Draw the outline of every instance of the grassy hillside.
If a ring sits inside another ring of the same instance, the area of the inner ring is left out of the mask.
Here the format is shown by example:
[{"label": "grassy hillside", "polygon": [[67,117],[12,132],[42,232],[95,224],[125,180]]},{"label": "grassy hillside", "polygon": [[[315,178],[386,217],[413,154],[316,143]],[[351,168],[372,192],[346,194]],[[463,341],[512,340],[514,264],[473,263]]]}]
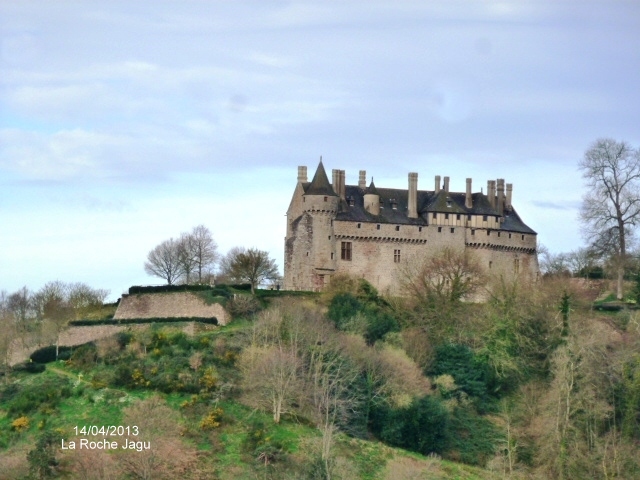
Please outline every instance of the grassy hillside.
[{"label": "grassy hillside", "polygon": [[[371,479],[544,479],[639,478],[640,465],[637,455],[640,438],[640,321],[637,311],[598,312],[591,309],[595,295],[591,285],[551,279],[534,286],[496,285],[489,303],[475,305],[440,296],[385,298],[359,279],[334,280],[331,290],[319,296],[264,299],[260,312],[191,338],[174,328],[153,326],[134,333],[125,332],[75,349],[68,360],[49,361],[44,369],[26,364],[3,377],[0,387],[0,478],[36,478]],[[81,448],[81,441],[110,442],[111,449]],[[98,427],[121,426],[110,434]]]}]

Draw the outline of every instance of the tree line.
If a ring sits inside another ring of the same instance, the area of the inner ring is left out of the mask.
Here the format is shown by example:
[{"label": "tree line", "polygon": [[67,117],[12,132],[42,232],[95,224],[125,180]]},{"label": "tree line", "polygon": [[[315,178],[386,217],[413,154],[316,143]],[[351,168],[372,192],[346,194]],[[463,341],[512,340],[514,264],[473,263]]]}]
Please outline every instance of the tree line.
[{"label": "tree line", "polygon": [[189,232],[183,232],[177,239],[171,238],[163,241],[150,251],[144,264],[144,269],[147,274],[163,279],[170,285],[178,284],[207,283],[249,283],[253,294],[258,285],[266,281],[278,282],[280,278],[275,260],[270,258],[268,252],[255,248],[235,247],[231,249],[223,256],[219,254],[217,245],[209,229],[203,225],[198,225]]}]

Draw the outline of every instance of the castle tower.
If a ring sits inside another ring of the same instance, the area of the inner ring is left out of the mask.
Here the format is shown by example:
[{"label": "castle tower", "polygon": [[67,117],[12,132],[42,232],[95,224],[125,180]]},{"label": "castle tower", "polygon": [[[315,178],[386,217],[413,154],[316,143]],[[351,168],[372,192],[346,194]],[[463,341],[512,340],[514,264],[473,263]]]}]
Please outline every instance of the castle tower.
[{"label": "castle tower", "polygon": [[373,215],[380,215],[380,199],[379,194],[372,179],[371,183],[366,192],[364,196],[364,209]]}]

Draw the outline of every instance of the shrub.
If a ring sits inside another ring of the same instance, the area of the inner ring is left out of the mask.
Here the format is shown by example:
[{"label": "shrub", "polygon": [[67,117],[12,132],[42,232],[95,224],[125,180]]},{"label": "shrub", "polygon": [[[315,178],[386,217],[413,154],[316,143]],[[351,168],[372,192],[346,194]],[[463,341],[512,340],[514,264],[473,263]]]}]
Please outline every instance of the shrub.
[{"label": "shrub", "polygon": [[472,410],[459,407],[454,409],[454,411],[449,423],[449,434],[448,449],[449,453],[444,456],[459,461],[469,464],[484,466],[489,459],[495,454],[496,444],[499,440],[500,436],[495,426],[488,420],[476,414]]},{"label": "shrub", "polygon": [[69,363],[73,366],[80,369],[88,369],[92,368],[95,364],[98,358],[96,346],[94,343],[89,343],[81,346],[75,349],[69,359]]},{"label": "shrub", "polygon": [[220,426],[221,418],[223,414],[223,410],[217,406],[209,412],[201,421],[199,426],[203,430],[211,430],[216,428]]},{"label": "shrub", "polygon": [[[40,363],[44,364],[56,361],[56,346],[54,345],[41,348],[33,352],[30,356],[32,362]],[[60,346],[58,349],[58,360],[65,360],[69,359],[73,350],[72,347]]]},{"label": "shrub", "polygon": [[14,420],[11,425],[13,430],[20,432],[29,428],[30,422],[28,418],[29,417],[23,416]]},{"label": "shrub", "polygon": [[46,366],[43,364],[29,361],[31,362],[24,362],[20,364],[15,365],[12,367],[14,371],[24,371],[28,373],[40,373],[46,370]]},{"label": "shrub", "polygon": [[432,396],[424,396],[414,400],[410,406],[404,408],[392,409],[387,406],[376,407],[372,412],[372,429],[382,441],[390,444],[426,455],[432,453],[441,453],[445,450],[448,438],[449,418],[448,412],[440,400]]},{"label": "shrub", "polygon": [[388,332],[396,332],[400,330],[398,323],[391,315],[381,310],[377,309],[372,311],[367,315],[368,319],[368,324],[364,336],[368,345],[373,345],[378,340],[382,339]]},{"label": "shrub", "polygon": [[335,324],[338,329],[343,329],[346,322],[360,311],[363,307],[362,303],[354,296],[350,293],[341,293],[334,296],[330,303],[327,315]]},{"label": "shrub", "polygon": [[62,398],[66,398],[71,396],[72,392],[68,379],[64,378],[54,380],[48,379],[38,385],[30,385],[23,388],[19,393],[15,394],[13,398],[8,404],[7,412],[12,416],[24,416],[37,409],[48,410],[55,408],[59,403]]},{"label": "shrub", "polygon": [[241,317],[250,315],[260,310],[261,306],[259,301],[253,296],[249,295],[239,294],[227,302],[226,308],[233,317]]}]

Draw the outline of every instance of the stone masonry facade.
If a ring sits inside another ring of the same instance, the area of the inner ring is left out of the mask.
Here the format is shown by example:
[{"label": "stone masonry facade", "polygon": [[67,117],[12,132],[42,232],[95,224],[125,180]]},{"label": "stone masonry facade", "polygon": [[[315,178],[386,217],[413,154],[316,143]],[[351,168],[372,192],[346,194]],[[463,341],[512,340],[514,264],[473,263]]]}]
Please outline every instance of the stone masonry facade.
[{"label": "stone masonry facade", "polygon": [[336,273],[346,273],[366,279],[379,290],[397,293],[401,264],[408,262],[421,262],[445,248],[470,249],[488,274],[510,278],[517,277],[534,282],[539,276],[536,248],[537,234],[520,219],[512,204],[512,184],[505,184],[503,179],[489,180],[486,193],[472,191],[472,179],[466,179],[466,192],[450,192],[448,177],[435,176],[434,190],[417,190],[418,173],[409,173],[407,190],[379,188],[372,181],[367,187],[365,171],[360,171],[358,185],[345,185],[345,171],[333,169],[333,183],[329,182],[321,160],[312,181],[308,183],[306,167],[298,167],[298,179],[287,214],[287,229],[285,245],[284,289],[321,291]]}]

